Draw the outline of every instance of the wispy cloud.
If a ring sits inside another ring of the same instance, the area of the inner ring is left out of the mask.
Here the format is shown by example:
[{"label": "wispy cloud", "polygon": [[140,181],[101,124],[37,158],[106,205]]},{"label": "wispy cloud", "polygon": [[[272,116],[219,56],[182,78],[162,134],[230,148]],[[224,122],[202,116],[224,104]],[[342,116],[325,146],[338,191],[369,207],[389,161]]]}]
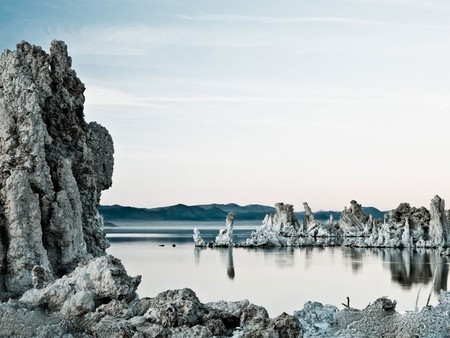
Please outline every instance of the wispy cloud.
[{"label": "wispy cloud", "polygon": [[445,25],[423,24],[413,24],[396,22],[380,21],[346,17],[282,17],[260,16],[237,15],[231,14],[224,15],[199,15],[195,16],[183,15],[174,15],[173,17],[185,20],[194,21],[226,22],[260,23],[261,24],[282,24],[305,23],[320,23],[341,24],[364,25],[389,26],[393,27],[416,28],[441,29],[450,29],[450,26]]},{"label": "wispy cloud", "polygon": [[[430,105],[447,103],[447,98],[444,96],[423,96],[411,97],[407,95],[370,95],[367,93],[361,93],[360,97],[355,97],[354,93],[342,93],[336,92],[316,93],[312,92],[301,95],[297,94],[303,90],[291,88],[286,96],[287,87],[274,85],[273,88],[263,84],[260,87],[254,83],[253,92],[239,92],[244,88],[250,87],[243,87],[235,93],[231,93],[227,95],[221,95],[216,92],[224,85],[220,83],[216,89],[202,95],[193,93],[172,93],[153,95],[145,95],[145,93],[138,93],[133,89],[118,89],[103,83],[96,84],[91,84],[86,94],[86,103],[91,105],[112,106],[147,107],[161,107],[166,104],[175,103],[288,103],[325,104],[360,105],[383,104],[417,104]],[[198,92],[204,91],[204,87],[200,83],[192,82],[190,86],[197,84],[201,90]],[[176,87],[179,85],[174,82],[171,87]],[[236,84],[236,88],[239,88],[239,84]]]},{"label": "wispy cloud", "polygon": [[159,28],[146,25],[90,25],[75,29],[60,28],[50,30],[45,34],[53,37],[57,36],[70,42],[72,50],[79,54],[120,55],[146,55],[157,46],[174,45],[180,46],[203,47],[246,48],[269,46],[275,46],[280,43],[275,39],[271,39],[255,33],[239,34],[233,30],[207,29],[201,28],[171,27]]},{"label": "wispy cloud", "polygon": [[114,88],[110,88],[103,86],[96,86],[94,85],[89,87],[89,89],[86,93],[86,104],[90,105],[103,106],[113,106],[136,107],[141,107],[145,108],[154,107],[160,107],[155,101],[150,101],[145,99]]},{"label": "wispy cloud", "polygon": [[[441,7],[442,3],[440,4],[435,3],[437,2],[426,0],[346,0],[355,3],[371,4],[382,5],[389,5],[406,6],[411,7],[432,8],[437,8]],[[448,3],[447,5],[446,3],[447,7],[448,9]]]}]

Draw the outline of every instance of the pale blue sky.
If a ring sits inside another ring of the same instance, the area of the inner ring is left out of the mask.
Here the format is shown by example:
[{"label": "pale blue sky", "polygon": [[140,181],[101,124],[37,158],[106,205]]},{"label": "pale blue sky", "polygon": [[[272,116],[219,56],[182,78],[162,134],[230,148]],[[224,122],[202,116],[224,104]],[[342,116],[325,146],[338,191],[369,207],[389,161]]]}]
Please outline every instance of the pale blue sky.
[{"label": "pale blue sky", "polygon": [[304,200],[314,209],[342,209],[351,199],[388,210],[405,201],[417,206],[428,206],[435,193],[450,201],[450,93],[450,1],[411,0],[217,1],[161,0],[42,1],[36,0],[14,1],[0,0],[0,48],[14,49],[17,42],[26,40],[47,50],[52,39],[65,40],[73,60],[73,67],[86,86],[85,118],[99,122],[110,130],[116,145],[116,163],[113,188],[103,194],[102,203],[154,207],[179,203],[192,204],[215,202],[260,203],[272,205],[279,201],[294,204],[299,211]]}]

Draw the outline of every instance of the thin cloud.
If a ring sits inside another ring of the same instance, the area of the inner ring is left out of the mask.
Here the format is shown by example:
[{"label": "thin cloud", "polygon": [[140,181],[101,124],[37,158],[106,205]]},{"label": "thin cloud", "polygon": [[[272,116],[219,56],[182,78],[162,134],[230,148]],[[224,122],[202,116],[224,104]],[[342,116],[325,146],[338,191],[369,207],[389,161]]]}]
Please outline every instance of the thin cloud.
[{"label": "thin cloud", "polygon": [[249,48],[280,45],[279,41],[260,36],[256,34],[234,34],[221,30],[214,30],[196,29],[181,27],[159,28],[146,25],[89,25],[76,29],[67,29],[61,27],[47,31],[45,35],[62,37],[65,40],[70,42],[71,50],[77,54],[106,55],[146,55],[157,47],[170,45],[174,46],[208,47],[239,48]]},{"label": "thin cloud", "polygon": [[237,15],[230,14],[228,15],[200,15],[196,16],[182,15],[174,15],[172,16],[183,20],[194,21],[226,22],[260,23],[261,24],[282,24],[305,23],[319,23],[342,24],[363,25],[384,26],[388,26],[404,28],[417,28],[440,29],[450,29],[450,26],[443,25],[423,24],[414,24],[393,22],[369,20],[363,19],[344,17],[279,17],[259,16]]},{"label": "thin cloud", "polygon": [[393,97],[371,97],[355,98],[327,96],[328,95],[313,97],[285,96],[247,96],[231,95],[227,96],[211,95],[197,96],[199,95],[185,96],[175,95],[142,97],[138,95],[134,95],[125,91],[101,86],[91,85],[86,94],[86,103],[90,105],[113,106],[146,107],[161,107],[166,103],[212,103],[216,102],[223,103],[293,103],[320,104],[341,104],[350,105],[373,104],[405,104],[410,103],[423,104],[427,105],[446,102],[446,97],[401,97],[397,96]]},{"label": "thin cloud", "polygon": [[120,90],[98,86],[92,85],[94,86],[90,86],[88,91],[86,91],[86,105],[107,106],[114,106],[141,107],[145,108],[154,107],[160,107],[160,105],[151,102],[142,98],[137,97],[133,95]]}]

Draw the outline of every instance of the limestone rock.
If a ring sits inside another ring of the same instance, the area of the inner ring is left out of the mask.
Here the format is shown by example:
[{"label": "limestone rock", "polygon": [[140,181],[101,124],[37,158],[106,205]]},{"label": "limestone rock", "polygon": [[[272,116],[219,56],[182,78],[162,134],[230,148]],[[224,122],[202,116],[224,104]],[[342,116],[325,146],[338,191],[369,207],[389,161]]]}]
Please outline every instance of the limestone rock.
[{"label": "limestone rock", "polygon": [[299,322],[302,330],[305,336],[312,337],[320,337],[329,336],[332,331],[332,326],[334,322],[334,318],[338,310],[336,306],[330,305],[324,305],[318,302],[313,302],[309,301],[304,304],[304,308],[302,310],[294,312],[294,316]]},{"label": "limestone rock", "polygon": [[109,255],[105,255],[91,260],[85,265],[81,265],[72,272],[40,289],[31,289],[25,292],[20,299],[21,302],[33,307],[44,306],[50,311],[60,311],[66,314],[83,312],[83,306],[93,311],[92,304],[100,304],[106,300],[120,299],[132,300],[137,297],[135,292],[140,282],[140,276],[132,278],[128,276],[123,266],[119,260]]},{"label": "limestone rock", "polygon": [[299,235],[300,225],[294,214],[294,210],[293,205],[281,203],[275,203],[276,211],[274,215],[267,214],[262,222],[262,225],[253,232],[252,232],[251,237],[246,240],[245,246],[282,246],[289,245],[290,237]]},{"label": "limestone rock", "polygon": [[37,289],[40,289],[46,286],[47,286],[50,281],[50,278],[48,272],[40,266],[35,266],[32,271],[32,275],[33,287]]},{"label": "limestone rock", "polygon": [[195,293],[190,289],[187,288],[179,290],[168,290],[159,294],[153,299],[150,307],[144,315],[145,318],[152,323],[160,325],[164,327],[177,327],[186,326],[191,327],[201,323],[203,317],[207,311],[204,305],[200,303]]},{"label": "limestone rock", "polygon": [[415,207],[411,207],[409,203],[401,203],[398,207],[390,212],[390,219],[389,221],[393,224],[398,224],[403,227],[407,219],[413,231],[421,227],[428,226],[430,219],[430,214],[428,210],[424,207],[417,208]]},{"label": "limestone rock", "polygon": [[341,214],[339,225],[345,236],[356,236],[360,235],[364,233],[365,225],[368,222],[369,218],[362,210],[362,206],[353,199],[350,203],[350,208],[345,207],[344,211]]},{"label": "limestone rock", "polygon": [[0,178],[0,294],[4,297],[17,296],[33,286],[32,273],[33,266],[40,266],[50,279],[56,278],[72,271],[80,261],[105,254],[105,249],[108,245],[102,230],[102,224],[97,209],[101,191],[111,186],[113,144],[107,130],[95,123],[87,124],[84,119],[83,108],[85,87],[71,68],[71,59],[68,55],[66,45],[60,41],[53,41],[49,55],[39,47],[23,42],[17,45],[17,50],[4,52],[0,57]]},{"label": "limestone rock", "polygon": [[225,229],[221,229],[218,236],[216,236],[215,242],[215,246],[228,246],[232,245],[233,241],[233,226],[235,217],[234,213],[231,212],[227,215],[226,220],[226,227]]},{"label": "limestone rock", "polygon": [[304,229],[307,229],[309,224],[313,222],[314,220],[314,216],[311,209],[306,201],[303,203],[305,214],[305,216],[303,222]]},{"label": "limestone rock", "polygon": [[277,332],[279,337],[301,337],[303,336],[301,328],[299,323],[296,318],[284,312],[281,315],[273,319],[272,322],[274,326],[275,331]]},{"label": "limestone rock", "polygon": [[436,247],[441,247],[446,246],[448,242],[447,237],[449,234],[448,228],[449,226],[446,215],[445,210],[445,201],[436,195],[432,200],[430,206],[430,214],[429,235],[429,239],[431,246]]},{"label": "limestone rock", "polygon": [[87,141],[89,147],[94,155],[95,153],[93,166],[97,187],[98,193],[111,187],[112,185],[112,178],[114,162],[114,152],[113,141],[111,136],[106,128],[95,122],[90,122],[88,126]]},{"label": "limestone rock", "polygon": [[272,224],[273,228],[279,231],[283,235],[290,235],[294,232],[300,230],[300,225],[294,214],[294,209],[293,205],[289,204],[285,204],[280,202],[275,204],[276,211],[272,219]]},{"label": "limestone rock", "polygon": [[195,226],[193,236],[194,243],[196,247],[207,247],[205,246],[214,247],[231,247],[233,244],[233,226],[235,217],[234,213],[230,212],[226,218],[226,228],[219,229],[219,234],[216,236],[215,241],[207,243],[202,239],[200,231]]},{"label": "limestone rock", "polygon": [[[339,227],[336,227],[334,221],[333,223],[333,218],[332,214],[327,222],[321,222],[315,219],[310,207],[309,207],[308,203],[304,202],[305,217],[303,221],[303,227],[300,231],[300,233],[310,236],[317,237],[338,237],[342,236],[342,232]],[[322,244],[322,241],[317,242]]]},{"label": "limestone rock", "polygon": [[41,338],[62,337],[83,337],[83,334],[79,328],[73,323],[64,319],[62,316],[56,315],[51,317],[44,311],[40,309],[34,309],[32,310],[25,308],[16,302],[9,302],[5,303],[0,303],[0,337],[19,337],[32,338],[37,337]]},{"label": "limestone rock", "polygon": [[194,243],[196,247],[204,247],[206,246],[206,242],[202,239],[201,234],[197,227],[195,227],[193,232],[193,237]]}]

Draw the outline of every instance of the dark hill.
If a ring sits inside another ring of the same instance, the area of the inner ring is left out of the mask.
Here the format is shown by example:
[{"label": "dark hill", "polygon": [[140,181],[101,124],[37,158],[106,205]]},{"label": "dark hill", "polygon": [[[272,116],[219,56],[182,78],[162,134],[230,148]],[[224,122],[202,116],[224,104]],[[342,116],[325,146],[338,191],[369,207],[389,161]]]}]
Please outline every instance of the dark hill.
[{"label": "dark hill", "polygon": [[117,205],[109,206],[100,206],[98,209],[103,216],[105,220],[109,221],[144,220],[205,220],[203,221],[212,220],[222,220],[226,218],[227,213],[218,208],[213,208],[206,210],[200,207],[192,206],[188,206],[181,204],[171,206],[151,209],[127,207]]},{"label": "dark hill", "polygon": [[[108,206],[100,206],[98,209],[106,221],[127,221],[131,220],[148,221],[155,220],[166,221],[173,220],[200,221],[225,220],[227,213],[232,212],[236,214],[236,220],[257,220],[262,221],[266,214],[272,214],[276,212],[274,207],[255,204],[245,206],[241,206],[233,203],[228,204],[210,204],[191,206],[181,204],[165,207],[154,208],[150,209],[116,205]],[[314,212],[315,219],[323,221],[329,219],[331,213],[336,221],[339,219],[341,212],[337,211],[320,211]],[[373,207],[363,207],[363,211],[367,214],[371,214],[376,219],[383,219],[384,213]],[[304,217],[304,212],[295,212],[296,217],[300,222]]]},{"label": "dark hill", "polygon": [[276,208],[262,205],[254,204],[243,206],[233,203],[227,204],[213,204],[199,205],[197,206],[207,210],[211,210],[213,208],[217,208],[227,213],[231,212],[235,213],[238,220],[262,220],[266,214],[271,213],[275,213],[275,209]]}]

